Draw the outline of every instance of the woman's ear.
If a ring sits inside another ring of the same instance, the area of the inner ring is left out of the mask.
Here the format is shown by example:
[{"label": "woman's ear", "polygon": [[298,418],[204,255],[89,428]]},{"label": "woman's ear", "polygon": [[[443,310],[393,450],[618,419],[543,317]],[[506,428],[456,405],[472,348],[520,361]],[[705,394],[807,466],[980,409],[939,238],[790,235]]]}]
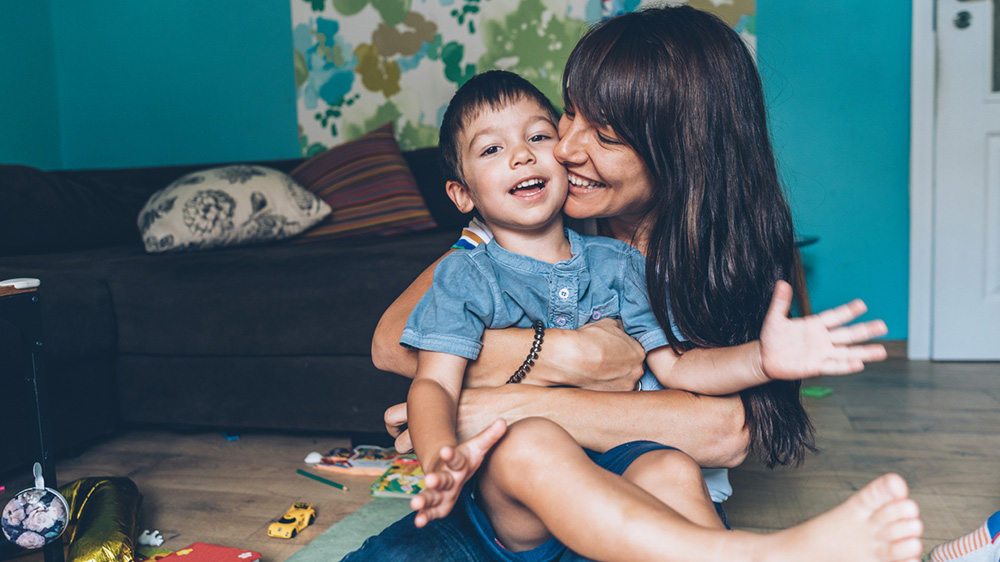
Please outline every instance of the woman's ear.
[{"label": "woman's ear", "polygon": [[461,213],[470,213],[475,207],[467,187],[461,183],[456,181],[448,181],[446,184],[446,191],[448,196],[456,206]]}]

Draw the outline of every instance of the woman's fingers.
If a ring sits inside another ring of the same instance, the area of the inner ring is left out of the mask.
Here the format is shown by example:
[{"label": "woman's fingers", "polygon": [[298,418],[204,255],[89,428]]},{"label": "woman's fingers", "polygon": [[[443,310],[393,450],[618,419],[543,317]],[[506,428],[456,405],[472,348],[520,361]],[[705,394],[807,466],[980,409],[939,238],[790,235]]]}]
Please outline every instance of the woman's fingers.
[{"label": "woman's fingers", "polygon": [[859,317],[867,311],[867,307],[861,299],[856,299],[853,301],[821,312],[816,315],[823,323],[828,328],[833,328],[839,326],[845,325]]},{"label": "woman's fingers", "polygon": [[790,312],[793,295],[793,291],[791,285],[784,281],[779,280],[776,284],[773,292],[771,301],[766,314],[767,317],[778,316],[782,318],[787,318]]},{"label": "woman's fingers", "polygon": [[837,348],[832,355],[823,362],[820,368],[821,374],[833,375],[850,374],[862,371],[866,363],[885,360],[887,353],[885,348],[880,344],[862,345]]},{"label": "woman's fingers", "polygon": [[882,320],[874,320],[846,326],[830,330],[830,334],[831,342],[835,345],[848,345],[860,343],[868,341],[874,338],[883,336],[888,332],[887,327]]},{"label": "woman's fingers", "polygon": [[398,437],[405,429],[408,420],[407,416],[406,403],[404,402],[389,407],[384,414],[384,423],[389,434],[394,437]]}]

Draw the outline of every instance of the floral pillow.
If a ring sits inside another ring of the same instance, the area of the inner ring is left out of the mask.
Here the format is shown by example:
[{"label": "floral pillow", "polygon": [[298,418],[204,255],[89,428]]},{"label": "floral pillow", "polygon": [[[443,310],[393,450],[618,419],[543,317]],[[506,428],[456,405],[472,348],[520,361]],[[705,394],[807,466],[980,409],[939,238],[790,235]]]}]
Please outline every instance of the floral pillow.
[{"label": "floral pillow", "polygon": [[186,175],[165,188],[153,194],[139,214],[138,225],[146,251],[150,253],[187,250],[197,250],[281,240],[300,234],[325,218],[332,211],[328,205],[282,172],[261,166],[237,165],[206,170]]}]

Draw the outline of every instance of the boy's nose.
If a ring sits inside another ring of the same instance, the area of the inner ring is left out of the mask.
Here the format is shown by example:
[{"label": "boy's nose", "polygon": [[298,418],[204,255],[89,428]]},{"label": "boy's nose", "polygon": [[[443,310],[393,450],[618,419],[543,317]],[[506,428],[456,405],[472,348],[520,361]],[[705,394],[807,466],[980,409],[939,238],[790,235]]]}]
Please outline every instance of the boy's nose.
[{"label": "boy's nose", "polygon": [[511,166],[514,167],[521,166],[535,162],[535,156],[532,150],[526,145],[519,145],[511,154]]}]

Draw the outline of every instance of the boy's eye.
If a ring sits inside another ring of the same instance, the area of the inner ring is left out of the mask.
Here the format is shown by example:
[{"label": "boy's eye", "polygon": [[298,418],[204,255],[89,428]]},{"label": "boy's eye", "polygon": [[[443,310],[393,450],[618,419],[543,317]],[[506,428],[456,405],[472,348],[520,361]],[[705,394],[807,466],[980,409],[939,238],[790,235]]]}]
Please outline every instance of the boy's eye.
[{"label": "boy's eye", "polygon": [[540,142],[551,139],[552,137],[546,134],[538,134],[531,136],[529,139],[530,142]]},{"label": "boy's eye", "polygon": [[488,146],[481,154],[481,156],[491,155],[496,153],[500,150],[498,146]]}]

